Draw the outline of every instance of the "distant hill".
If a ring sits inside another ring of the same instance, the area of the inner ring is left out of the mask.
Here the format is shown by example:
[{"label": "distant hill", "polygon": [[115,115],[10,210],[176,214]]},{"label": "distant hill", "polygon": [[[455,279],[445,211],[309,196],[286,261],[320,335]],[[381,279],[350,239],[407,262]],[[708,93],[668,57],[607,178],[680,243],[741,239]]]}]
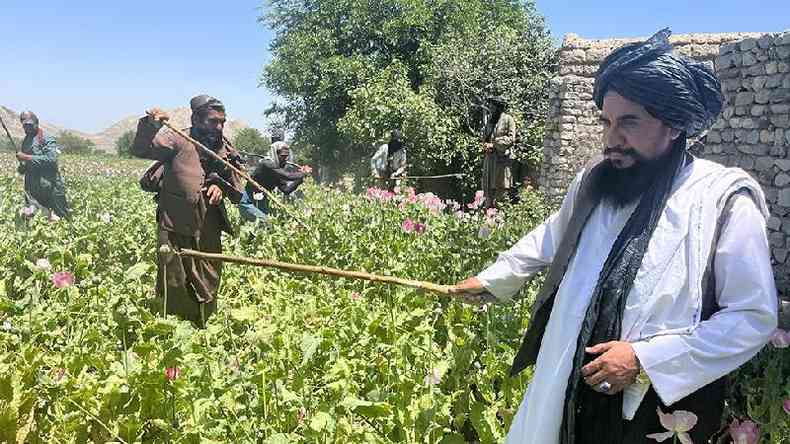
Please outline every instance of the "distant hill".
[{"label": "distant hill", "polygon": [[[44,121],[39,124],[46,133],[54,136],[64,130],[93,141],[97,149],[109,153],[116,153],[115,143],[117,139],[127,131],[136,129],[137,123],[140,116],[130,116],[117,122],[101,132],[94,134],[89,134],[74,130],[59,127]],[[19,113],[0,105],[0,115],[14,138],[24,138],[24,132],[19,120]],[[185,107],[167,110],[171,117],[171,123],[178,128],[185,128],[190,126],[191,109]],[[232,140],[237,132],[249,126],[241,120],[230,120],[226,124],[224,133],[226,137]],[[5,137],[4,133],[0,136]]]},{"label": "distant hill", "polygon": [[[21,139],[25,136],[24,131],[19,120],[19,113],[6,107],[0,105],[0,116],[13,137]],[[40,121],[40,126],[44,131],[46,133],[55,135],[64,130],[64,129],[44,121]],[[89,138],[92,136],[78,131],[67,130],[82,137]],[[6,138],[4,132],[0,127],[0,136]]]}]

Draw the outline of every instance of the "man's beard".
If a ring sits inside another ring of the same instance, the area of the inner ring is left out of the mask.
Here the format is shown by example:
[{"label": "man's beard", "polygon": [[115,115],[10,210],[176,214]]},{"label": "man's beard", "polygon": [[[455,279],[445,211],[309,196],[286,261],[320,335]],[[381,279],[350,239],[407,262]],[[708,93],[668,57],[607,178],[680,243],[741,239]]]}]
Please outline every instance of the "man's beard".
[{"label": "man's beard", "polygon": [[222,131],[209,130],[196,127],[194,129],[195,137],[197,140],[209,148],[216,150],[221,145],[222,137]]},{"label": "man's beard", "polygon": [[647,159],[632,148],[622,149],[614,148],[606,149],[604,153],[617,152],[630,157],[635,161],[633,166],[626,168],[616,168],[610,159],[605,159],[602,164],[602,170],[597,183],[597,187],[600,191],[604,199],[608,199],[617,206],[621,207],[632,203],[651,187],[656,177],[663,169],[668,167],[671,150],[656,159]]}]

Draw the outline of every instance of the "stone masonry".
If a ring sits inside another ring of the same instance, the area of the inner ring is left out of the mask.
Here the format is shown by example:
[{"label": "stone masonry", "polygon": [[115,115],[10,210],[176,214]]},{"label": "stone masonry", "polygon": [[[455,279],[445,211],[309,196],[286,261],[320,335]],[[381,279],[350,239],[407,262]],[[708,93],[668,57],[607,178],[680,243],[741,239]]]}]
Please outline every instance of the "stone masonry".
[{"label": "stone masonry", "polygon": [[[790,147],[790,31],[771,34],[693,34],[677,35],[670,38],[677,52],[711,64],[721,81],[726,101],[722,114],[694,154],[730,166],[738,166],[753,175],[764,188],[772,214],[768,224],[777,284],[785,300],[790,296],[790,159],[787,154]],[[567,34],[560,50],[559,75],[551,81],[549,96],[550,104],[544,143],[544,159],[540,176],[540,187],[553,204],[560,201],[573,177],[593,156],[601,152],[601,130],[598,118],[600,113],[592,100],[594,75],[601,61],[614,49],[624,44],[645,39],[584,40],[573,34]]]}]

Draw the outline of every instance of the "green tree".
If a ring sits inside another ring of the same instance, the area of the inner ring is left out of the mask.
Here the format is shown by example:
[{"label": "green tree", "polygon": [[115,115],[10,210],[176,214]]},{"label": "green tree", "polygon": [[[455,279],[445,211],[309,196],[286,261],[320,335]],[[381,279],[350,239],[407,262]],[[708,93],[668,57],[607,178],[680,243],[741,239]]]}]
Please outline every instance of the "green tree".
[{"label": "green tree", "polygon": [[375,143],[392,127],[401,127],[412,153],[410,162],[419,173],[459,171],[468,172],[467,191],[475,188],[481,165],[480,140],[480,103],[489,94],[503,95],[512,102],[511,110],[520,126],[519,157],[535,157],[541,144],[546,88],[555,66],[556,53],[544,22],[531,1],[493,0],[404,0],[364,2],[349,0],[270,0],[266,15],[262,18],[277,34],[271,46],[273,59],[264,69],[263,83],[286,101],[269,108],[266,114],[284,116],[297,140],[313,147],[312,162],[335,169],[335,175],[364,164]]},{"label": "green tree", "polygon": [[136,131],[132,130],[128,130],[121,135],[116,141],[115,145],[117,154],[121,157],[128,158],[132,157],[131,152],[131,148],[133,144],[136,133]]},{"label": "green tree", "polygon": [[67,154],[89,154],[93,152],[95,147],[94,142],[67,131],[62,131],[56,138],[57,142],[60,146],[63,152]]},{"label": "green tree", "polygon": [[260,131],[254,128],[243,128],[237,132],[233,140],[233,144],[236,149],[249,153],[263,155],[267,155],[271,144],[269,138],[266,136],[262,135]]}]

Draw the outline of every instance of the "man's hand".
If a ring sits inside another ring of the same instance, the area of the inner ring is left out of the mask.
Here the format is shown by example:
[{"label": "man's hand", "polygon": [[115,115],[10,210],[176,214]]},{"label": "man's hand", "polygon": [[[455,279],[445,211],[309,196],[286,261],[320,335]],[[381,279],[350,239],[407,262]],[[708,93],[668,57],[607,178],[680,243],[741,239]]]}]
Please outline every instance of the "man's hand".
[{"label": "man's hand", "polygon": [[311,174],[313,170],[309,165],[304,165],[299,168],[300,172],[307,174]]},{"label": "man's hand", "polygon": [[611,395],[618,393],[628,386],[634,383],[639,372],[639,362],[631,344],[627,342],[613,341],[586,348],[586,353],[601,355],[583,367],[581,371],[586,383],[598,392],[601,383],[606,382],[611,385],[610,389],[604,393]]},{"label": "man's hand", "polygon": [[164,111],[157,107],[155,107],[145,112],[149,117],[149,118],[157,122],[161,122],[166,121],[170,119],[169,115]]},{"label": "man's hand", "polygon": [[490,302],[486,296],[489,295],[482,283],[477,277],[471,277],[449,288],[449,293],[461,298],[464,303],[475,305],[481,305],[486,302]]},{"label": "man's hand", "polygon": [[214,205],[218,204],[223,198],[223,193],[220,187],[216,185],[212,184],[208,188],[206,193],[209,200],[209,204]]},{"label": "man's hand", "polygon": [[26,154],[20,151],[16,153],[16,157],[19,161],[23,162],[27,162],[31,160],[32,160],[32,155],[28,154]]}]

